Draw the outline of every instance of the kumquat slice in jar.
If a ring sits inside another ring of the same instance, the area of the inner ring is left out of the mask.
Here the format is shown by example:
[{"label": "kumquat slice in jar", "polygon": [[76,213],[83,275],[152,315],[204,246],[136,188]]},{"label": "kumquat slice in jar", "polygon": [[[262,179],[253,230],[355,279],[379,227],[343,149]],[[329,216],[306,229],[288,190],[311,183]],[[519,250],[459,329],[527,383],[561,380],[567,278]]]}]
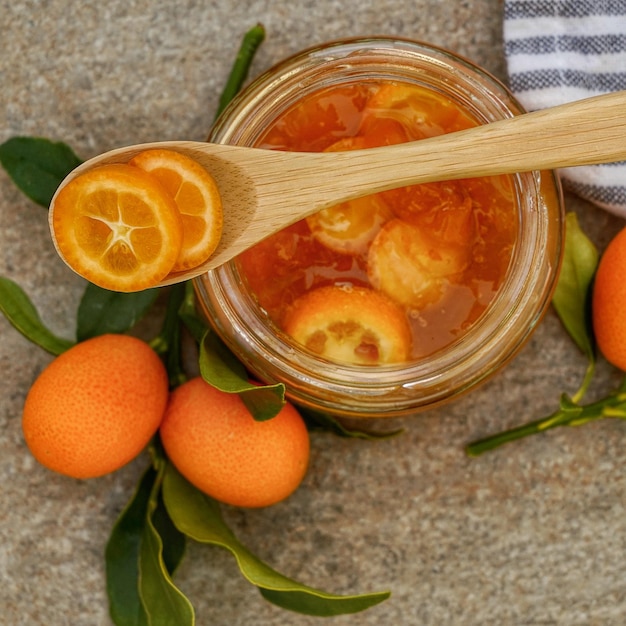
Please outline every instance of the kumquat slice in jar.
[{"label": "kumquat slice in jar", "polygon": [[[394,216],[380,194],[373,194],[348,201],[322,210],[306,218],[307,223],[313,237],[323,245],[332,250],[339,253],[356,255],[366,253],[368,247],[384,223]],[[333,152],[360,149],[367,147],[363,137],[343,138],[324,151]]]},{"label": "kumquat slice in jar", "polygon": [[391,211],[379,195],[370,195],[342,203],[320,211],[307,218],[307,223],[314,238],[328,248],[338,253],[351,254],[364,254],[384,223],[393,216]]},{"label": "kumquat slice in jar", "polygon": [[409,139],[419,139],[435,136],[468,128],[477,124],[453,102],[432,91],[419,86],[406,83],[387,83],[381,85],[369,99],[363,113],[364,117],[363,129],[367,129],[372,122],[380,123],[380,119],[391,119],[400,123],[407,132]]},{"label": "kumquat slice in jar", "polygon": [[313,353],[333,361],[361,365],[378,365],[402,362],[409,358],[411,349],[411,332],[404,311],[384,295],[365,287],[329,285],[308,291],[295,301],[287,313],[284,322],[284,330]]},{"label": "kumquat slice in jar", "polygon": [[446,281],[460,274],[468,265],[468,251],[464,247],[440,241],[418,228],[399,219],[394,219],[385,225],[369,248],[368,261],[368,277],[373,287],[385,293],[391,298],[406,307],[419,308],[440,299]]}]

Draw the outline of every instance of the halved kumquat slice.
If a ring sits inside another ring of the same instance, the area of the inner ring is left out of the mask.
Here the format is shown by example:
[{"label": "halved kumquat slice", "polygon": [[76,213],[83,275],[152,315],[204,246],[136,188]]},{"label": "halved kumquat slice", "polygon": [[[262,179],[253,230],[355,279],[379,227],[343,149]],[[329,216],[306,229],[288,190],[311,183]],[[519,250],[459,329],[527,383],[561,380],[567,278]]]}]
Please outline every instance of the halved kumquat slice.
[{"label": "halved kumquat slice", "polygon": [[381,365],[406,361],[410,357],[411,343],[411,332],[404,311],[384,295],[366,287],[329,285],[311,290],[296,300],[284,319],[284,331],[313,353],[336,362],[363,365]]},{"label": "halved kumquat slice", "polygon": [[429,233],[399,219],[393,219],[385,224],[369,248],[368,257],[368,276],[373,288],[378,289],[403,306],[419,309],[438,300],[441,296],[447,282],[453,279],[466,269],[469,261],[469,251],[462,245],[449,244],[433,237]]},{"label": "halved kumquat slice", "polygon": [[[387,205],[380,194],[374,194],[357,198],[324,209],[306,218],[307,223],[311,231],[312,236],[323,245],[336,252],[344,254],[358,254],[365,253],[369,245],[385,222],[393,217],[391,210]],[[325,150],[327,152],[335,152],[365,148],[363,137],[349,137],[340,140]]]},{"label": "halved kumquat slice", "polygon": [[370,117],[381,119],[387,118],[397,120],[405,129],[411,129],[411,139],[419,139],[443,134],[476,126],[476,122],[458,108],[457,104],[424,87],[407,83],[389,83],[381,86],[370,98],[364,110],[365,128]]},{"label": "halved kumquat slice", "polygon": [[348,201],[322,210],[306,218],[313,237],[322,244],[333,251],[340,253],[357,255],[365,252],[384,223],[394,215],[378,194],[374,194]]},{"label": "halved kumquat slice", "polygon": [[124,164],[109,164],[92,169],[70,181],[58,194],[49,219],[54,242],[61,256],[76,272],[95,284],[107,289],[118,291],[136,291],[155,286],[172,270],[180,251],[182,240],[182,225],[180,215],[173,200],[161,185],[151,176],[138,168]]},{"label": "halved kumquat slice", "polygon": [[131,159],[130,164],[142,169],[157,179],[174,199],[182,218],[183,232],[183,240],[179,256],[173,268],[174,272],[180,271],[196,267],[209,258],[217,246],[221,237],[223,223],[221,198],[215,181],[203,166],[191,158],[174,151],[163,149],[153,149],[142,152]]}]

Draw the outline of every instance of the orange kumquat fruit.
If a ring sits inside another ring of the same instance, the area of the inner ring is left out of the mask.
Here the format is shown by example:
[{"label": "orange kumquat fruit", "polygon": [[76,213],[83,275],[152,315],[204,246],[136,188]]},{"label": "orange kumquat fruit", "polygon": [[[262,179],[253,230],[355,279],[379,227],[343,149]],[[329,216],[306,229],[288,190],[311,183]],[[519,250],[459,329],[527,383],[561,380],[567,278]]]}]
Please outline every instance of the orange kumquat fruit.
[{"label": "orange kumquat fruit", "polygon": [[618,233],[610,242],[600,259],[595,278],[592,295],[592,314],[593,328],[598,347],[606,359],[621,370],[626,371],[626,228]]},{"label": "orange kumquat fruit", "polygon": [[80,342],[53,360],[36,379],[28,393],[24,404],[22,424],[25,440],[33,456],[43,465],[52,470],[74,478],[91,478],[113,472],[129,462],[139,454],[158,430],[168,401],[169,387],[166,369],[157,354],[142,340],[129,336],[117,334],[108,334]]},{"label": "orange kumquat fruit", "polygon": [[378,365],[402,362],[409,358],[411,350],[411,332],[403,309],[381,293],[369,288],[352,286],[348,288],[334,285],[329,285],[310,290],[297,299],[287,313],[284,320],[284,331],[316,355],[339,362],[364,365]]},{"label": "orange kumquat fruit", "polygon": [[139,153],[127,164],[111,164],[97,167],[77,176],[58,192],[50,217],[50,225],[55,245],[62,258],[79,274],[100,287],[117,291],[137,291],[156,286],[170,274],[197,267],[211,256],[221,239],[223,223],[221,199],[215,181],[202,165],[191,158],[171,150],[151,149]]},{"label": "orange kumquat fruit", "polygon": [[161,441],[170,460],[182,475],[200,490],[219,501],[235,506],[248,507],[265,507],[283,500],[296,490],[306,474],[310,450],[308,431],[302,418],[293,406],[287,403],[275,417],[265,421],[255,421],[238,394],[230,394],[219,390],[197,377],[176,388],[172,393],[160,431]]},{"label": "orange kumquat fruit", "polygon": [[72,269],[98,286],[115,291],[137,291],[154,286],[172,270],[180,252],[183,236],[182,221],[174,201],[154,178],[137,167],[124,164],[112,164],[98,167],[79,175],[58,192],[50,219],[54,242],[61,256]]},{"label": "orange kumquat fruit", "polygon": [[131,159],[130,164],[138,167],[149,173],[159,181],[174,199],[182,219],[183,239],[180,253],[171,271],[176,272],[196,267],[211,256],[219,242],[222,230],[222,205],[217,185],[205,168],[193,159],[175,151],[160,149],[151,149],[143,152]]}]

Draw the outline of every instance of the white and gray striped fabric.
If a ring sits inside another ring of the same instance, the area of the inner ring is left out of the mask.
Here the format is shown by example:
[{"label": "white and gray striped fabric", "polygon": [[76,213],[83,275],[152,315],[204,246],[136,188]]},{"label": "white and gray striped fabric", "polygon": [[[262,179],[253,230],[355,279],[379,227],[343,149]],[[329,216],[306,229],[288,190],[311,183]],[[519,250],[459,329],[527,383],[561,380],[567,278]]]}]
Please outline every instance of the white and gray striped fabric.
[{"label": "white and gray striped fabric", "polygon": [[[626,90],[626,0],[505,0],[503,33],[510,88],[527,111],[535,110],[611,91]],[[565,187],[584,198],[622,217],[626,217],[626,161],[622,163],[561,169],[559,173]]]}]

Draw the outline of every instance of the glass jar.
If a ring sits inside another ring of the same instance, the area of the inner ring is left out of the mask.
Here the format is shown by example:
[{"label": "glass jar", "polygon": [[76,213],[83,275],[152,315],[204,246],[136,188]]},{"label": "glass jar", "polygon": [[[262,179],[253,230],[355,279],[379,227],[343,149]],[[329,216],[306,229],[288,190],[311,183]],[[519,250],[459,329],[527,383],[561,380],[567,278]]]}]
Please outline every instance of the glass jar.
[{"label": "glass jar", "polygon": [[[196,279],[195,285],[199,303],[212,327],[255,377],[267,383],[284,382],[289,399],[303,406],[339,416],[356,417],[384,417],[414,413],[456,398],[493,375],[522,348],[548,307],[557,278],[563,243],[563,206],[560,185],[552,172],[533,172],[513,175],[517,207],[517,231],[510,264],[499,290],[483,314],[462,336],[428,357],[411,362],[381,366],[346,365],[330,362],[306,350],[279,329],[248,291],[234,260]],[[524,112],[505,86],[480,68],[446,50],[417,42],[384,38],[368,38],[335,42],[303,51],[270,69],[242,91],[218,120],[208,141],[253,146],[270,123],[305,95],[321,88],[369,81],[395,81],[413,83],[445,95],[484,124]]]}]

